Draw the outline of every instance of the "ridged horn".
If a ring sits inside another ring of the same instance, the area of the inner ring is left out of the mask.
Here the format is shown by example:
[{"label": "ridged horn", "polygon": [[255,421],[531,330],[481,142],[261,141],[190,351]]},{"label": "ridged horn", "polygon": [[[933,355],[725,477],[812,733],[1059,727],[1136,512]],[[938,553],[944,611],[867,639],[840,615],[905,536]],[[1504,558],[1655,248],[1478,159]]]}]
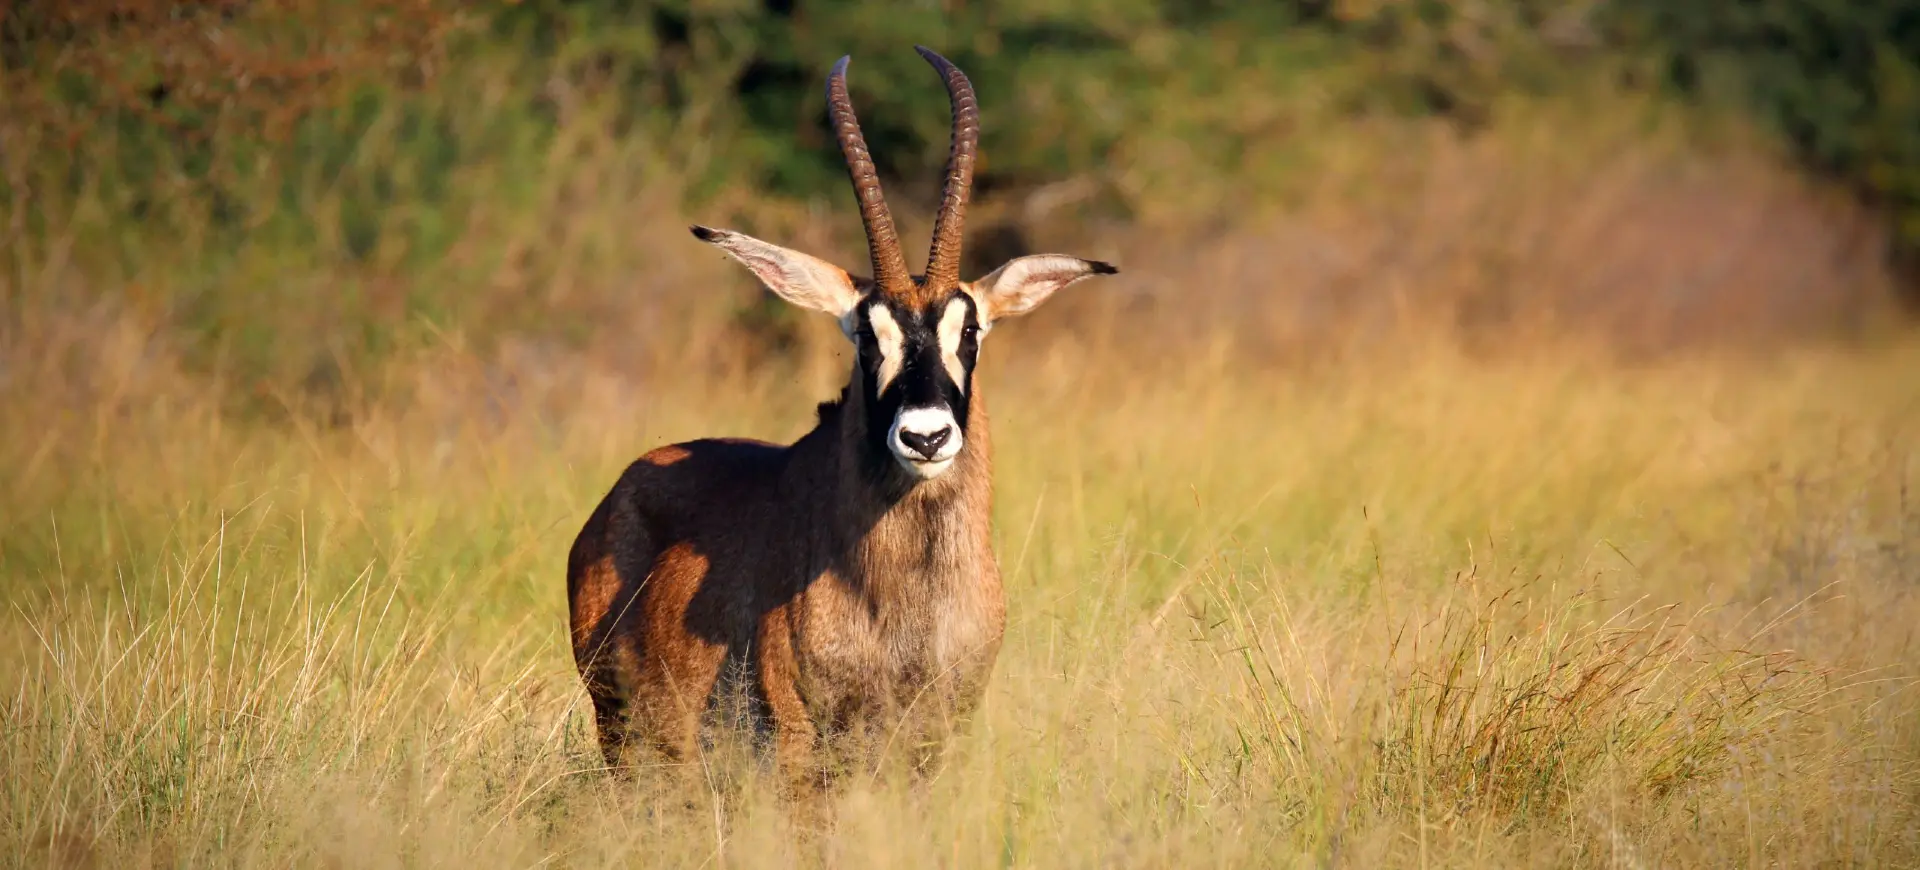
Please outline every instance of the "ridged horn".
[{"label": "ridged horn", "polygon": [[964,73],[945,58],[924,46],[916,46],[916,51],[942,75],[949,94],[952,113],[952,135],[941,202],[935,220],[925,280],[926,290],[936,292],[950,289],[958,285],[966,203],[969,199],[979,135],[978,104],[972,85]]},{"label": "ridged horn", "polygon": [[859,206],[868,242],[874,280],[882,292],[905,293],[912,283],[895,228],[882,193],[878,177],[851,104],[846,83],[846,71],[851,57],[844,56],[834,64],[827,81],[827,99],[831,122],[846,163]]}]

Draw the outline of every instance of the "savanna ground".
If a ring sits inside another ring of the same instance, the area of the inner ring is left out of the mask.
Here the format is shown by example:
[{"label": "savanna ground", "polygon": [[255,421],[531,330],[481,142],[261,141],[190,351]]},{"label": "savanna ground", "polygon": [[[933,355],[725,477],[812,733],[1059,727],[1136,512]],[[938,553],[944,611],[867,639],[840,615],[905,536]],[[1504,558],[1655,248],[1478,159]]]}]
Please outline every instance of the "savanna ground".
[{"label": "savanna ground", "polygon": [[[844,202],[763,201],[740,187],[689,210],[673,175],[706,141],[687,136],[665,151],[584,103],[538,135],[512,70],[480,64],[452,97],[371,110],[335,159],[311,141],[265,157],[213,147],[217,202],[194,173],[5,115],[0,384],[0,853],[25,866],[1023,866],[1913,866],[1920,856],[1920,342],[1889,308],[1873,219],[1790,170],[1754,138],[1618,93],[1501,102],[1472,136],[1400,119],[1297,124],[1313,98],[1201,87],[1154,110],[1202,131],[1240,123],[1245,165],[1290,165],[1272,200],[1219,215],[1185,210],[1244,181],[1170,140],[1124,140],[1103,179],[1133,198],[1127,219],[1036,200],[1074,198],[1075,179],[978,203],[979,236],[1024,212],[1032,245],[1116,261],[1123,275],[1079,286],[985,342],[997,454],[995,538],[1008,584],[1010,627],[986,703],[931,783],[860,776],[833,799],[833,828],[798,838],[763,774],[719,751],[688,796],[605,776],[565,639],[564,554],[573,534],[626,462],[654,445],[704,434],[796,437],[849,364],[830,328],[759,306],[742,274],[683,234],[686,221],[725,223],[860,263]],[[428,185],[413,169],[421,128],[468,148]],[[894,204],[909,239],[927,229],[910,191]],[[1262,135],[1296,149],[1263,163]],[[989,126],[1006,93],[982,93]]]},{"label": "savanna ground", "polygon": [[[1204,355],[1143,365],[1144,334],[991,365],[998,457],[996,536],[1011,592],[1011,629],[987,703],[942,774],[921,790],[889,778],[856,782],[836,801],[838,824],[813,847],[848,866],[1537,865],[1901,865],[1920,858],[1920,725],[1912,669],[1920,619],[1920,346],[1699,357],[1632,367],[1548,351],[1478,362],[1441,348],[1411,352],[1417,366],[1345,364],[1305,374],[1259,372]],[[505,414],[484,402],[392,408],[341,424],[238,425],[162,371],[125,334],[90,337],[91,366],[56,352],[8,359],[4,769],[0,814],[6,841],[114,866],[235,864],[772,866],[803,858],[759,778],[717,765],[700,809],[604,777],[565,642],[561,564],[575,527],[625,461],[647,446],[711,431],[793,436],[824,386],[777,370],[619,395],[605,379],[553,383],[547,415]]]}]

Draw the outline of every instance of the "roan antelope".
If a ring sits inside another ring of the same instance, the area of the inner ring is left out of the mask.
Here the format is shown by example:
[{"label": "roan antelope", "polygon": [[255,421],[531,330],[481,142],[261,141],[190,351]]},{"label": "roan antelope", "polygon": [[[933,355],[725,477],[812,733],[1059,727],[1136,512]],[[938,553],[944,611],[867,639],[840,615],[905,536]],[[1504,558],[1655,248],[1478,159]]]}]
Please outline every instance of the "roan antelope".
[{"label": "roan antelope", "polygon": [[1003,593],[990,538],[990,448],[986,410],[974,379],[980,340],[999,319],[1027,312],[1061,288],[1089,276],[1116,272],[1109,264],[1060,255],[1018,257],[975,282],[960,281],[957,268],[979,130],[976,97],[964,73],[923,46],[917,50],[944,77],[953,110],[951,148],[925,276],[910,275],[848,94],[844,56],[827,77],[827,105],[863,217],[874,278],[862,279],[815,257],[730,231],[693,226],[693,235],[722,249],[784,300],[833,315],[858,352],[840,400],[819,405],[817,426],[788,447],[737,439],[704,439],[658,448],[631,464],[591,515],[571,548],[568,571],[572,645],[609,766],[624,767],[631,744],[652,748],[670,760],[691,760],[700,749],[702,723],[734,692],[784,772],[804,779],[820,775],[816,753],[825,737],[868,740],[910,728],[905,745],[938,746],[946,726],[977,703],[997,654],[1006,621]]}]

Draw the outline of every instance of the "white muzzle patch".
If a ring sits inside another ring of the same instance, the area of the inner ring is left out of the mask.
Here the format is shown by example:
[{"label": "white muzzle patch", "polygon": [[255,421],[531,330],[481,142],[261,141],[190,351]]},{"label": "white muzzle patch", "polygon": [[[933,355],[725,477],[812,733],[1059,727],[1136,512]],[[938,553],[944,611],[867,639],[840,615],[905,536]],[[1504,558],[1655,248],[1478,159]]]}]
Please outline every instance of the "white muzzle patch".
[{"label": "white muzzle patch", "polygon": [[963,435],[950,409],[943,407],[901,408],[890,427],[887,443],[900,465],[910,473],[924,479],[936,477],[950,468],[963,445]]}]

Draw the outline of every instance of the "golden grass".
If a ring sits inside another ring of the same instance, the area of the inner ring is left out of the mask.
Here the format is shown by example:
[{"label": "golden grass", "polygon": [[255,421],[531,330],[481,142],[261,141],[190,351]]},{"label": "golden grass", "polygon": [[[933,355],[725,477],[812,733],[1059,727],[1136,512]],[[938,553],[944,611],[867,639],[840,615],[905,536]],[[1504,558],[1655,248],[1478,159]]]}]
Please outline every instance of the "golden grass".
[{"label": "golden grass", "polygon": [[[6,245],[0,245],[0,852],[31,866],[772,866],[1894,866],[1920,864],[1920,702],[1913,685],[1920,616],[1920,344],[1783,348],[1782,337],[1869,335],[1888,294],[1872,220],[1742,142],[1708,142],[1649,102],[1611,93],[1500,107],[1484,133],[1335,113],[1315,96],[1215,87],[1170,99],[1103,171],[1061,187],[1116,191],[1135,210],[1123,228],[1069,203],[1020,227],[1033,244],[1122,262],[1122,277],[1071,292],[987,342],[998,461],[996,536],[1011,595],[1009,635],[983,710],[930,785],[857,780],[837,800],[833,830],[798,841],[758,773],[717,752],[698,800],[605,778],[564,638],[564,548],[624,463],[653,445],[709,433],[793,438],[845,375],[830,326],[802,326],[792,352],[740,353],[745,276],[683,235],[677,186],[714,168],[699,110],[659,120],[673,136],[619,128],[620,93],[547,119],[540,102],[560,71],[529,68],[512,46],[326,143],[355,158],[332,172],[318,159],[215,136],[215,180],[263,221],[221,229],[221,202],[161,136],[144,182],[111,136],[68,137],[36,115],[0,118]],[[694,215],[857,264],[855,223],[736,183]],[[438,193],[424,179],[440,140],[407,134],[409,112],[438,120],[463,150]],[[1219,166],[1179,138],[1225,126],[1249,147]],[[1039,206],[986,194],[971,213],[976,237]],[[922,237],[926,216],[899,200],[903,236]],[[1748,341],[1746,351],[1680,352],[1702,343]]]},{"label": "golden grass", "polygon": [[564,640],[563,551],[623,462],[663,440],[713,432],[792,437],[836,366],[637,385],[592,364],[503,396],[477,389],[479,362],[448,350],[410,403],[370,407],[343,425],[234,423],[134,331],[89,327],[94,349],[81,363],[17,343],[0,416],[4,493],[0,833],[9,853],[100,865],[770,866],[825,860],[838,866],[1718,866],[1901,865],[1920,860],[1914,626],[1920,624],[1920,463],[1920,347],[1787,351],[1623,367],[1545,351],[1494,363],[1426,349],[1392,365],[1345,364],[1312,375],[1245,368],[1232,355],[1127,371],[1117,351],[1015,353],[1015,329],[989,350],[998,453],[997,540],[1012,595],[1010,632],[985,708],[932,784],[857,781],[836,801],[837,825],[813,841],[796,840],[756,772],[718,762],[694,810],[650,787],[604,779]]}]

